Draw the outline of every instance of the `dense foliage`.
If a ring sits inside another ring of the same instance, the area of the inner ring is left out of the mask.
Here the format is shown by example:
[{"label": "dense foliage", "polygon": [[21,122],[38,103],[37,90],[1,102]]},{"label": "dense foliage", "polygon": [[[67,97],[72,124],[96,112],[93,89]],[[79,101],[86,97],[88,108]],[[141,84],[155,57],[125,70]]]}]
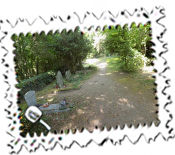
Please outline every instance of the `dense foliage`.
[{"label": "dense foliage", "polygon": [[120,65],[122,69],[129,71],[132,71],[138,68],[144,67],[143,66],[144,62],[151,58],[151,54],[155,51],[149,49],[148,51],[147,47],[151,48],[150,40],[151,42],[151,38],[150,33],[151,35],[150,25],[148,24],[142,25],[141,23],[138,27],[133,23],[129,29],[127,24],[122,28],[119,24],[117,27],[111,26],[108,29],[106,26],[104,31],[99,31],[105,38],[103,41],[101,46],[105,48],[110,54],[118,54],[119,58],[118,65]]},{"label": "dense foliage", "polygon": [[25,94],[26,93],[31,90],[35,90],[36,91],[40,90],[45,87],[45,86],[49,84],[54,80],[55,80],[56,75],[55,74],[54,72],[50,71],[39,75],[23,81],[17,84],[16,87],[19,89],[21,89],[20,94],[20,98],[23,99],[23,97]]},{"label": "dense foliage", "polygon": [[87,34],[82,34],[78,27],[73,33],[72,31],[66,32],[65,30],[61,33],[58,32],[54,33],[50,32],[46,36],[44,32],[40,34],[36,33],[34,34],[28,33],[25,37],[22,33],[18,36],[14,34],[12,37],[12,39],[16,48],[14,51],[16,63],[16,71],[18,75],[18,81],[22,81],[46,72],[51,70],[56,73],[59,69],[63,74],[70,69],[71,73],[74,73],[77,68],[82,68],[82,61],[86,58],[87,54],[93,50],[92,41],[94,41],[89,39]]}]

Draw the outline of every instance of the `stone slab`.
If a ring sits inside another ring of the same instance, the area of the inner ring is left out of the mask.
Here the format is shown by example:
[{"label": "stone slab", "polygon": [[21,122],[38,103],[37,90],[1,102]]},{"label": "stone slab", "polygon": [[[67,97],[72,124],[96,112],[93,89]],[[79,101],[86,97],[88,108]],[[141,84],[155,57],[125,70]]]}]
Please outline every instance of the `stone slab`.
[{"label": "stone slab", "polygon": [[44,114],[52,113],[59,112],[63,112],[68,111],[71,109],[69,108],[61,110],[59,110],[60,104],[60,103],[56,104],[50,104],[48,107],[44,108],[43,106],[41,106],[39,108],[43,113]]},{"label": "stone slab", "polygon": [[69,111],[71,109],[69,108],[62,110],[57,109],[59,110],[44,110],[43,113],[46,114],[51,113],[62,112]]},{"label": "stone slab", "polygon": [[45,107],[41,106],[38,108],[41,110],[47,111],[48,110],[55,110],[59,109],[60,105],[60,103],[56,104],[50,104],[49,106],[44,108]]}]

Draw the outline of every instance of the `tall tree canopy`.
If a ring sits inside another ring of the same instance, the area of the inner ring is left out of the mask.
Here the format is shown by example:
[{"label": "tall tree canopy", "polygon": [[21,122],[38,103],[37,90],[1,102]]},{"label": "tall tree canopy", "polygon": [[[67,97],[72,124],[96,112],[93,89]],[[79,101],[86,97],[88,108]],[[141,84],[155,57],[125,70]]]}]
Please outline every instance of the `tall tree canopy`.
[{"label": "tall tree canopy", "polygon": [[11,39],[14,41],[14,47],[17,47],[14,51],[18,76],[18,81],[28,79],[35,76],[40,74],[51,70],[56,73],[59,69],[64,75],[65,70],[70,70],[73,74],[77,68],[82,68],[82,62],[86,57],[88,53],[92,52],[93,48],[93,40],[89,38],[87,34],[81,33],[80,29],[76,28],[74,32],[71,31],[67,32],[65,30],[61,33],[57,32],[53,34],[51,31],[46,35],[43,31],[41,34],[35,33],[33,35],[29,32],[25,37],[22,33],[18,36],[14,34]]}]

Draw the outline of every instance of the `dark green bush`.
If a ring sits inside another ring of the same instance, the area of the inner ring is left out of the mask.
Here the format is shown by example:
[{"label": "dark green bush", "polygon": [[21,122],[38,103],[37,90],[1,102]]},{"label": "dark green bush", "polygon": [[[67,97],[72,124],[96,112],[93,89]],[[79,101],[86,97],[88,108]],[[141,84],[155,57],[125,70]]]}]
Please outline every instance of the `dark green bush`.
[{"label": "dark green bush", "polygon": [[29,79],[25,80],[21,82],[16,85],[16,88],[20,89],[20,95],[19,99],[24,99],[24,97],[25,93],[31,90],[37,91],[42,89],[43,88],[48,84],[50,84],[54,79],[55,81],[56,76],[55,78],[55,73],[51,71],[44,73]]}]

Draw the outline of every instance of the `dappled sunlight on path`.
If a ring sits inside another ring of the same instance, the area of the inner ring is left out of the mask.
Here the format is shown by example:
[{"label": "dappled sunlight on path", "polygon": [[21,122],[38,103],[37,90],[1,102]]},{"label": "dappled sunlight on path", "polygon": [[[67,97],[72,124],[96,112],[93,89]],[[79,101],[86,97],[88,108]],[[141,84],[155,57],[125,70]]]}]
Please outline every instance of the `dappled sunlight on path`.
[{"label": "dappled sunlight on path", "polygon": [[146,96],[146,94],[133,93],[129,87],[122,85],[116,81],[114,81],[114,77],[113,73],[106,73],[107,62],[98,62],[97,66],[99,67],[99,71],[89,79],[84,82],[80,90],[57,93],[58,98],[62,98],[66,96],[67,100],[71,102],[73,101],[78,108],[66,113],[70,115],[66,118],[61,117],[62,113],[57,113],[57,117],[53,114],[48,114],[58,118],[63,124],[56,124],[56,123],[52,125],[54,129],[61,129],[65,130],[70,127],[73,129],[78,128],[80,131],[83,127],[91,131],[98,125],[100,129],[105,126],[109,129],[111,127],[115,127],[118,125],[123,126],[126,122],[129,126],[131,124],[135,126],[139,123],[143,124],[151,124],[151,122],[159,123],[157,116],[154,111],[157,111],[157,107],[155,106],[156,102],[152,102],[154,97],[154,93],[152,96]]},{"label": "dappled sunlight on path", "polygon": [[95,65],[101,69],[105,69],[107,65],[107,63],[105,62],[103,63],[99,63],[101,64]]}]

